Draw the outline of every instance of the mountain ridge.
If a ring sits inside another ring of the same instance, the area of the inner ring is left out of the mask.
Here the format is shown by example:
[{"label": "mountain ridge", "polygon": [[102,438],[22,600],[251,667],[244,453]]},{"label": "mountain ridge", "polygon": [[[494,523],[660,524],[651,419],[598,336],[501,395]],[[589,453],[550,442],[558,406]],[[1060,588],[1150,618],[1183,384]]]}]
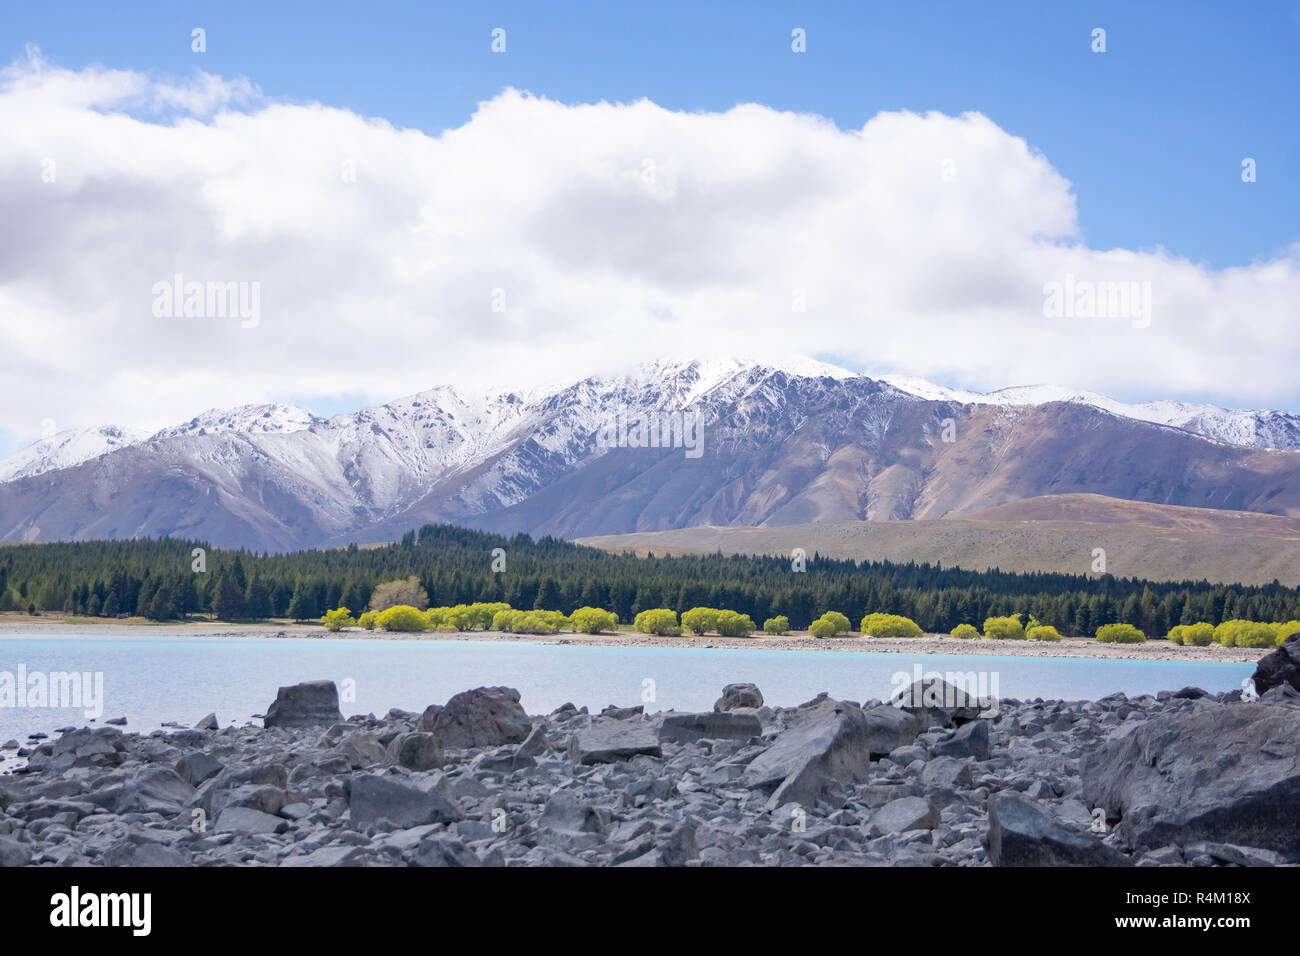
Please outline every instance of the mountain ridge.
[{"label": "mountain ridge", "polygon": [[[527,391],[466,392],[443,385],[328,420],[288,405],[247,406],[209,413],[84,461],[0,482],[0,540],[55,540],[183,534],[268,550],[388,540],[430,520],[500,531],[575,536],[680,527],[696,524],[781,525],[821,521],[952,517],[1039,495],[1068,491],[1202,507],[1300,514],[1300,454],[1235,445],[1171,425],[1118,415],[1088,402],[958,402],[957,397],[925,398],[887,382],[807,359],[775,364],[733,359],[705,361],[657,360],[622,375],[595,376]],[[599,435],[613,413],[642,418],[667,411],[698,416],[708,452],[694,463],[678,448],[600,447]]]}]

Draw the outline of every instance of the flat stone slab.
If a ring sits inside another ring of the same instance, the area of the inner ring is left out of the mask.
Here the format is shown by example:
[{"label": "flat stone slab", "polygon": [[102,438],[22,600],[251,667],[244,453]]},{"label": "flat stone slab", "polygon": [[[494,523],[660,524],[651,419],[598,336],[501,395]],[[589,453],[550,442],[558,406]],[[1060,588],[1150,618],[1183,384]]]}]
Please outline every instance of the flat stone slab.
[{"label": "flat stone slab", "polygon": [[606,719],[594,721],[590,727],[580,731],[571,739],[570,754],[576,763],[588,764],[620,762],[637,755],[662,756],[662,751],[657,728],[649,722],[639,723]]},{"label": "flat stone slab", "polygon": [[727,712],[671,714],[664,717],[659,732],[659,740],[683,743],[689,743],[704,739],[746,740],[763,735],[761,722],[755,714]]}]

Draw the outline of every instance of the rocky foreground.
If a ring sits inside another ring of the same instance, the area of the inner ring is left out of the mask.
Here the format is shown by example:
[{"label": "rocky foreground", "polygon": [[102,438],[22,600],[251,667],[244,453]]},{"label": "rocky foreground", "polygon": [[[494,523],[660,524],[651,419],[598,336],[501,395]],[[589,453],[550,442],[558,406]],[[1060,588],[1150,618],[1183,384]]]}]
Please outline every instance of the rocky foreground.
[{"label": "rocky foreground", "polygon": [[1261,664],[1259,701],[1189,689],[1130,699],[1118,694],[1098,701],[1002,701],[988,709],[941,683],[918,684],[900,703],[836,701],[823,695],[796,708],[768,708],[754,685],[728,685],[711,713],[686,714],[611,707],[596,715],[568,704],[545,716],[529,717],[511,688],[471,689],[427,710],[342,719],[333,683],[318,682],[283,688],[261,727],[218,727],[214,717],[191,729],[136,735],[111,727],[70,730],[31,749],[21,773],[0,778],[0,865],[559,866],[938,865],[1295,865],[1300,859],[1300,643],[1294,639]]}]

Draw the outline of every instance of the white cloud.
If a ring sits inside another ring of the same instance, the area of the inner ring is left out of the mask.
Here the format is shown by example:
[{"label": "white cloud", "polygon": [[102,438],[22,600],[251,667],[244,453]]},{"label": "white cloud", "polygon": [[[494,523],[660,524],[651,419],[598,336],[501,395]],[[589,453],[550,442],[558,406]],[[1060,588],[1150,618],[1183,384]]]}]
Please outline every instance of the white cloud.
[{"label": "white cloud", "polygon": [[[723,113],[674,113],[651,103],[566,105],[510,90],[481,105],[466,125],[435,137],[328,107],[267,102],[249,82],[205,75],[178,84],[127,71],[58,69],[32,53],[0,76],[0,427],[33,436],[45,418],[65,427],[106,422],[157,428],[215,406],[281,398],[362,394],[377,402],[441,382],[526,384],[574,376],[657,354],[788,351],[826,355],[869,372],[899,372],[980,388],[1051,381],[1134,398],[1207,396],[1232,405],[1297,405],[1300,341],[1291,327],[1300,299],[1300,246],[1275,261],[1217,271],[1167,254],[1088,249],[1080,240],[1071,188],[1044,157],[982,115],[881,113],[860,130],[841,130],[825,119],[743,104]],[[155,319],[151,289],[177,272],[190,280],[260,282],[261,323],[244,329],[236,318]],[[1080,282],[1149,281],[1153,309],[1149,328],[1121,318],[1044,318],[1044,285],[1070,274]],[[494,289],[504,296],[505,313],[492,311]]]}]

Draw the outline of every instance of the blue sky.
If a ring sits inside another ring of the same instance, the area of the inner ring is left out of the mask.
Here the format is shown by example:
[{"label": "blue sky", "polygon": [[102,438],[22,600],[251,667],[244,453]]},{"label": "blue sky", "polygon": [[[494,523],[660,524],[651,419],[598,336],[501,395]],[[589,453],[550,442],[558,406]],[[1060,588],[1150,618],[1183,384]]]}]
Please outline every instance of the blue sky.
[{"label": "blue sky", "polygon": [[[701,352],[752,338],[875,374],[894,372],[979,389],[1047,382],[1094,389],[1128,401],[1174,398],[1235,406],[1298,408],[1300,244],[1300,2],[699,3],[61,2],[10,4],[0,25],[0,60],[29,80],[54,66],[76,77],[0,99],[25,128],[0,147],[0,211],[41,228],[9,234],[8,270],[0,254],[0,293],[16,295],[0,353],[0,456],[32,440],[42,422],[160,427],[217,406],[287,400],[328,415],[452,380],[474,349],[490,348],[510,384],[546,363],[580,370],[630,343],[692,338]],[[269,318],[252,334],[213,325],[162,328],[141,319],[142,290],[181,267],[180,254],[222,279],[266,280]],[[1044,280],[1081,270],[1106,279],[1153,278],[1165,307],[1154,326],[1046,323],[1037,297]],[[246,77],[263,96],[217,104],[251,111],[248,124],[158,112],[142,117],[114,96],[97,67],[145,75],[154,89]],[[970,161],[963,200],[949,209],[916,182],[836,178],[882,155],[921,165],[948,136]],[[682,185],[721,184],[712,196],[686,189],[661,206],[621,189],[627,157],[681,161]],[[356,376],[354,347],[382,324],[390,336],[420,332],[381,375]],[[365,157],[396,163],[389,183],[373,164],[350,196],[312,163],[348,152],[353,137]],[[872,128],[872,135],[824,137],[792,118],[737,114],[742,103],[828,118],[843,132]],[[508,88],[567,104],[652,102],[673,114],[629,107],[597,113],[510,100]],[[788,290],[811,276],[824,295],[805,321],[789,322]],[[478,311],[497,283],[514,284],[508,321]],[[839,217],[820,189],[830,181],[862,204]],[[52,150],[63,164],[59,189],[42,187],[35,174]],[[780,196],[787,187],[817,215],[783,221]],[[908,125],[879,120],[893,111],[944,114]],[[522,154],[479,178],[480,161],[511,150]],[[971,110],[989,118],[992,130],[946,121]],[[377,134],[356,115],[425,135]],[[491,52],[493,29],[506,30],[506,54]],[[791,53],[793,29],[805,30],[807,53]],[[1243,158],[1256,161],[1257,182],[1242,183]],[[206,30],[206,52],[191,51],[193,28]],[[261,232],[283,227],[283,246],[267,245]],[[1106,53],[1092,52],[1094,28],[1106,30]],[[1014,136],[1046,160],[1015,153]],[[876,214],[875,235],[855,227]]]},{"label": "blue sky", "polygon": [[[50,60],[70,69],[92,64],[184,75],[197,67],[225,76],[246,75],[271,98],[343,107],[432,133],[464,124],[478,103],[511,86],[567,102],[651,100],[673,110],[723,110],[742,101],[828,116],[843,128],[857,128],[881,110],[979,111],[1041,151],[1076,188],[1084,240],[1094,248],[1163,249],[1216,266],[1240,265],[1274,255],[1297,238],[1300,209],[1300,3],[1040,2],[996,3],[476,3],[56,2],[10,5],[0,30],[6,62],[20,57],[25,43],[35,43]],[[200,57],[190,51],[189,33],[197,25],[207,30],[207,52]],[[1240,180],[1241,159],[1256,158],[1259,179],[1247,188]],[[507,56],[490,53],[490,30],[507,30]],[[791,56],[790,29],[806,30],[808,53]],[[1091,30],[1107,30],[1107,52],[1091,52]]]}]

